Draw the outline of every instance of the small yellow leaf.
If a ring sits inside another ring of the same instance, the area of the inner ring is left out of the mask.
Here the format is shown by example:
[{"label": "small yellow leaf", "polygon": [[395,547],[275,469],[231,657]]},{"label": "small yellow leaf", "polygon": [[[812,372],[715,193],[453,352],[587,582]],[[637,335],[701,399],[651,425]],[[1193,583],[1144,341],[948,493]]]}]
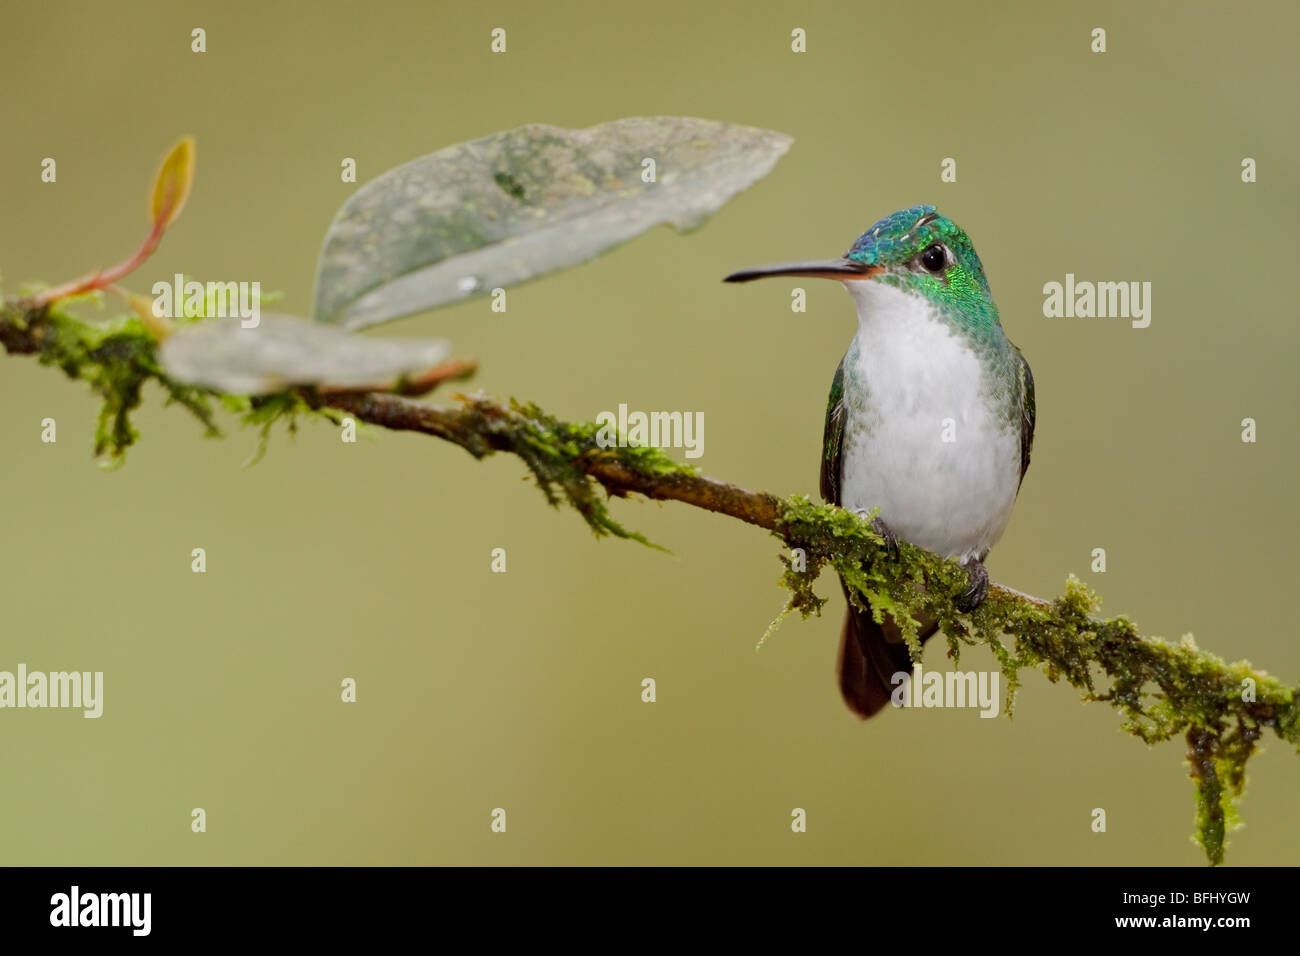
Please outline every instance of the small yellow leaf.
[{"label": "small yellow leaf", "polygon": [[190,191],[194,177],[196,150],[194,137],[185,135],[170,151],[160,167],[153,187],[151,199],[151,217],[155,227],[164,228],[172,223],[180,214]]}]

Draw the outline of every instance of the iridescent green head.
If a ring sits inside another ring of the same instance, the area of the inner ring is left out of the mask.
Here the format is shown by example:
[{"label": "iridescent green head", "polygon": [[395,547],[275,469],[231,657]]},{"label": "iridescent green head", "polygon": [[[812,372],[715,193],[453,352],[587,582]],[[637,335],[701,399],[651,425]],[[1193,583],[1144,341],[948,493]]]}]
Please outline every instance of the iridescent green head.
[{"label": "iridescent green head", "polygon": [[917,279],[915,286],[921,289],[937,290],[950,285],[979,286],[987,293],[988,285],[981,262],[967,234],[947,217],[940,215],[934,206],[922,205],[897,212],[877,222],[853,244],[844,258],[869,266],[881,266],[892,275]]},{"label": "iridescent green head", "polygon": [[808,261],[759,267],[731,274],[725,281],[738,282],[778,275],[825,277],[842,281],[873,280],[928,299],[950,318],[967,327],[997,326],[998,318],[982,264],[967,234],[948,218],[939,214],[934,206],[918,205],[891,214],[870,227],[840,259]]}]

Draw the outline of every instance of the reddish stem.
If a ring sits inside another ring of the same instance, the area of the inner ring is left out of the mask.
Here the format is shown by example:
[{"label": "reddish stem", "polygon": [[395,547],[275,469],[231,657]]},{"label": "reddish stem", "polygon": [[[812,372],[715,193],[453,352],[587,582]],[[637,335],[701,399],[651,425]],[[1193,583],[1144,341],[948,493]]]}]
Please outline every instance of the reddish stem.
[{"label": "reddish stem", "polygon": [[97,271],[67,283],[47,289],[35,296],[34,302],[38,306],[44,306],[63,298],[106,288],[136,269],[152,254],[159,244],[166,227],[165,217],[160,217],[132,256],[107,269]]}]

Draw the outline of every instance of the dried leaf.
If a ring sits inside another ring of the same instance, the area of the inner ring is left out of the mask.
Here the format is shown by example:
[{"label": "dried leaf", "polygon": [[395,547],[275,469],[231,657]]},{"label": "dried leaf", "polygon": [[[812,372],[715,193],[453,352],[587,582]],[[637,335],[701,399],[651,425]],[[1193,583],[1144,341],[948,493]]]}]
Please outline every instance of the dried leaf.
[{"label": "dried leaf", "polygon": [[[447,148],[392,169],[361,188],[340,209],[326,236],[318,264],[314,319],[353,330],[475,296],[587,260],[661,222],[688,230],[769,171],[789,147],[792,138],[773,131],[687,117],[628,118],[581,130],[533,124]],[[648,183],[649,163],[653,159],[654,181]]]},{"label": "dried leaf", "polygon": [[243,328],[239,317],[205,320],[181,327],[161,344],[159,354],[165,372],[173,380],[233,394],[248,395],[275,393],[295,385],[326,385],[343,388],[385,384],[429,370],[448,355],[451,347],[443,340],[388,340],[356,335],[320,325],[298,317],[263,313],[256,328]]}]

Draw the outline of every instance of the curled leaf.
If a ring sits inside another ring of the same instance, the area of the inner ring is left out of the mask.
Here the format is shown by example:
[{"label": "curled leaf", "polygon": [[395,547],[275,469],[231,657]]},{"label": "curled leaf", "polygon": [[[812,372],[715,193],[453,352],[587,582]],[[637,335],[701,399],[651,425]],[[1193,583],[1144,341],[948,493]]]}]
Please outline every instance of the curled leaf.
[{"label": "curled leaf", "polygon": [[[167,226],[179,216],[192,186],[195,163],[195,145],[193,137],[185,136],[167,154],[156,176],[150,197],[151,226],[137,250],[129,257],[108,268],[100,269],[78,278],[44,290],[36,295],[34,301],[41,305],[108,288],[136,269],[151,256],[159,244]],[[150,319],[142,313],[142,318],[148,323]],[[140,306],[132,304],[138,311]]]},{"label": "curled leaf", "polygon": [[262,313],[257,327],[243,328],[239,317],[206,320],[180,327],[161,344],[158,355],[166,373],[173,381],[240,395],[271,394],[296,385],[355,388],[391,382],[430,370],[448,355],[450,348],[444,340],[386,340],[354,335],[291,316]]},{"label": "curled leaf", "polygon": [[768,130],[688,117],[627,118],[581,130],[533,124],[450,147],[392,169],[358,190],[340,209],[325,238],[318,264],[314,320],[356,329],[482,294],[591,258],[659,223],[669,223],[680,230],[693,228],[733,196],[767,174],[792,143],[791,137]]},{"label": "curled leaf", "polygon": [[195,172],[196,145],[193,137],[187,135],[176,143],[163,161],[155,179],[150,202],[151,220],[156,230],[166,228],[179,216],[191,190]]}]

